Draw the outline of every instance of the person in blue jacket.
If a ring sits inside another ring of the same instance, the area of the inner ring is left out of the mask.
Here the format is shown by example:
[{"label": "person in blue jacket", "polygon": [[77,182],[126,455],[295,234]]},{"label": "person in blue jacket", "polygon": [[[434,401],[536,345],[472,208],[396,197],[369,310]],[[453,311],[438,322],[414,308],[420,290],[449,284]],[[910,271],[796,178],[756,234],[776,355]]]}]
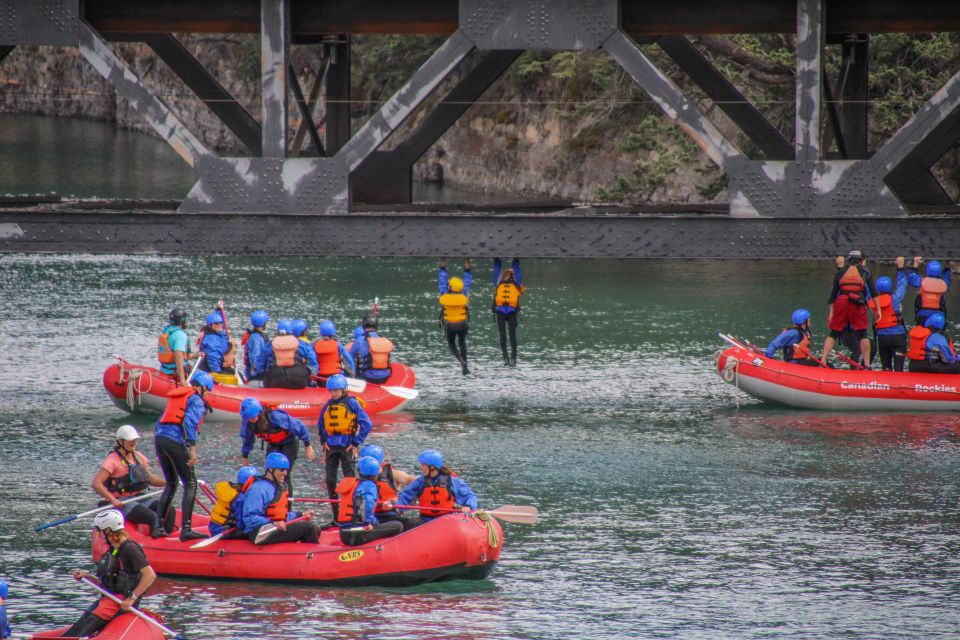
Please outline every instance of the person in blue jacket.
[{"label": "person in blue jacket", "polygon": [[[333,499],[337,498],[338,469],[342,470],[344,478],[356,476],[355,462],[359,450],[372,428],[372,422],[358,400],[347,393],[347,378],[340,373],[327,378],[326,387],[330,392],[330,398],[322,409],[317,423],[317,427],[323,450],[325,463],[325,479],[329,498]],[[334,504],[333,509],[335,515],[337,511]]]},{"label": "person in blue jacket", "polygon": [[[505,366],[516,366],[517,354],[517,342],[516,331],[520,309],[519,299],[526,289],[523,285],[519,259],[514,257],[510,268],[503,270],[500,258],[494,258],[493,271],[494,296],[492,307],[498,326],[500,344]],[[509,356],[507,350],[507,333],[509,329],[510,351]]]},{"label": "person in blue jacket", "polygon": [[[211,536],[219,535],[224,532],[223,539],[233,539],[247,537],[243,530],[242,509],[246,491],[252,484],[258,475],[257,467],[247,465],[238,470],[236,484],[225,481],[216,484],[214,489],[217,499],[212,512],[208,530]],[[224,498],[223,493],[234,496],[228,503]],[[224,522],[217,522],[218,515]],[[223,514],[217,513],[222,510]],[[235,531],[229,532],[230,528]]]},{"label": "person in blue jacket", "polygon": [[[344,477],[337,486],[339,499],[337,515],[337,523],[340,528],[340,537],[343,544],[350,546],[365,544],[371,541],[396,535],[403,531],[403,525],[399,520],[380,521],[374,513],[380,497],[377,479],[380,472],[380,464],[374,457],[360,457],[357,465],[358,477]],[[389,501],[385,506],[393,507]]]},{"label": "person in blue jacket", "polygon": [[819,362],[813,358],[810,352],[810,333],[809,328],[810,312],[805,309],[796,309],[791,316],[793,326],[786,328],[769,344],[764,353],[769,358],[773,358],[778,350],[783,350],[783,361],[808,366],[821,366]]},{"label": "person in blue jacket", "polygon": [[407,519],[405,529],[413,528],[448,513],[447,509],[458,509],[464,512],[475,511],[478,507],[477,497],[467,484],[445,465],[442,453],[436,450],[429,449],[422,452],[418,457],[422,473],[401,491],[397,500],[398,505],[417,505],[419,510],[419,518]]},{"label": "person in blue jacket", "polygon": [[[225,376],[235,376],[235,345],[227,338],[224,326],[223,315],[217,310],[206,316],[206,325],[200,347],[200,351],[205,355],[201,366],[202,370],[215,374],[221,374]],[[229,380],[223,380],[224,384]]]},{"label": "person in blue jacket", "polygon": [[[389,361],[393,345],[390,341],[385,339],[377,332],[378,322],[374,316],[367,316],[362,321],[363,336],[355,337],[350,353],[358,368],[358,372],[366,381],[381,384],[388,380],[392,372]],[[377,341],[386,348],[374,354],[374,348],[371,344],[374,339],[381,339]]]},{"label": "person in blue jacket", "polygon": [[440,259],[438,267],[438,286],[440,294],[439,303],[441,308],[440,315],[440,326],[445,329],[448,345],[452,353],[460,365],[463,375],[469,375],[467,360],[466,335],[468,331],[469,317],[468,304],[472,282],[471,261],[467,257],[464,261],[463,278],[450,277],[446,268],[446,259]]},{"label": "person in blue jacket", "polygon": [[165,479],[165,486],[158,503],[156,520],[152,532],[153,538],[166,537],[170,532],[164,527],[177,487],[182,483],[184,489],[181,504],[181,524],[180,537],[181,541],[208,537],[192,530],[192,515],[195,502],[197,483],[194,467],[196,462],[196,443],[208,406],[203,397],[206,393],[213,390],[213,380],[207,372],[196,371],[190,380],[191,387],[180,387],[170,392],[165,410],[155,425],[154,439],[156,456]]},{"label": "person in blue jacket", "polygon": [[883,276],[877,279],[875,284],[878,295],[869,302],[874,315],[874,330],[880,362],[883,370],[903,372],[904,368],[904,361],[907,350],[907,333],[902,317],[902,302],[907,286],[907,277],[903,270],[904,258],[899,256],[896,260],[897,268],[895,288],[889,277]]},{"label": "person in blue jacket", "polygon": [[942,313],[935,312],[928,318],[924,327],[916,327],[910,331],[910,349],[908,353],[910,360],[910,372],[945,373],[960,373],[960,365],[951,341],[943,332],[945,325],[945,319]]},{"label": "person in blue jacket", "polygon": [[240,433],[241,441],[241,456],[243,465],[249,465],[249,455],[257,438],[267,443],[267,452],[282,452],[290,464],[287,469],[286,483],[292,496],[293,489],[292,478],[292,467],[298,456],[300,442],[304,442],[304,451],[308,461],[315,460],[315,452],[312,446],[310,433],[302,421],[291,416],[282,410],[265,408],[256,398],[249,397],[242,400],[240,412],[242,420]]},{"label": "person in blue jacket", "polygon": [[910,287],[920,289],[915,299],[915,321],[917,325],[924,326],[927,319],[934,313],[939,311],[946,317],[945,293],[949,289],[951,282],[952,270],[949,266],[945,270],[939,261],[931,260],[926,264],[923,277],[917,271],[922,261],[921,255],[913,258],[913,266],[907,270],[907,280]]},{"label": "person in blue jacket", "polygon": [[4,579],[0,578],[0,639],[10,638],[12,635],[12,630],[8,622],[5,602],[8,596],[9,589],[8,584]]},{"label": "person in blue jacket", "polygon": [[296,353],[296,357],[303,360],[306,364],[311,376],[316,376],[318,371],[318,364],[316,354],[312,344],[306,334],[310,323],[303,319],[296,319],[292,321],[292,335],[297,338],[299,342]]},{"label": "person in blue jacket", "polygon": [[265,310],[255,310],[250,317],[251,328],[246,331],[242,343],[244,347],[244,362],[245,376],[247,380],[261,380],[270,363],[272,352],[270,342],[265,333],[265,328],[270,316]]},{"label": "person in blue jacket", "polygon": [[291,464],[282,453],[272,452],[265,458],[265,474],[254,481],[245,494],[241,515],[244,532],[254,544],[258,534],[265,525],[276,526],[275,532],[258,544],[274,544],[284,542],[298,542],[317,543],[319,538],[319,528],[310,519],[315,514],[312,510],[302,514],[309,519],[289,524],[288,522],[301,516],[298,512],[290,510],[289,492],[285,480]]}]

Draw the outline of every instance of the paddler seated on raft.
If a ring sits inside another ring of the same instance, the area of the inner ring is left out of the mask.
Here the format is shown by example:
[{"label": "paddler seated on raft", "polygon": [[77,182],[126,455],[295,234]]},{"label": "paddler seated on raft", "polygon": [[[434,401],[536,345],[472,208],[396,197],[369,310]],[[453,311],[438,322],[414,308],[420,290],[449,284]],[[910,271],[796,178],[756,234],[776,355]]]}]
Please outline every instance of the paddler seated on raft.
[{"label": "paddler seated on raft", "polygon": [[267,443],[267,453],[278,452],[283,453],[288,462],[286,482],[292,496],[292,467],[298,456],[300,442],[304,442],[304,450],[308,461],[315,460],[315,452],[312,446],[310,433],[303,422],[278,408],[264,407],[260,401],[252,397],[248,397],[241,402],[240,412],[242,420],[240,433],[241,439],[241,459],[244,466],[249,465],[249,455],[257,438]]},{"label": "paddler seated on raft", "polygon": [[470,374],[467,363],[466,337],[469,321],[468,299],[472,285],[471,263],[469,258],[464,259],[463,278],[449,277],[446,267],[446,259],[440,259],[438,267],[438,285],[440,293],[439,302],[441,308],[440,313],[440,326],[445,329],[446,337],[450,351],[461,366],[462,375]]},{"label": "paddler seated on raft", "polygon": [[350,354],[360,369],[360,373],[366,381],[374,383],[385,383],[391,374],[390,359],[393,348],[392,342],[377,333],[378,321],[373,316],[367,316],[362,320],[363,336],[355,339]]},{"label": "paddler seated on raft", "polygon": [[442,453],[436,450],[429,449],[422,452],[418,457],[422,473],[400,492],[397,501],[397,505],[418,505],[419,516],[407,520],[406,528],[413,528],[446,514],[448,509],[457,509],[464,512],[476,510],[478,505],[477,497],[467,484],[445,465]]},{"label": "paddler seated on raft", "polygon": [[303,319],[296,319],[291,322],[292,333],[299,341],[297,346],[296,357],[299,361],[303,361],[309,370],[312,379],[317,374],[318,366],[316,353],[311,342],[306,334],[310,323]]},{"label": "paddler seated on raft", "polygon": [[9,594],[9,586],[5,579],[0,578],[0,639],[10,638],[12,635],[12,629],[8,622],[5,602]]},{"label": "paddler seated on raft", "polygon": [[243,530],[252,542],[256,542],[257,535],[263,526],[273,524],[277,530],[258,544],[271,544],[302,541],[309,543],[317,543],[319,536],[319,527],[309,519],[315,514],[312,510],[302,514],[308,519],[288,524],[289,521],[301,517],[298,512],[290,510],[289,492],[285,480],[290,465],[283,453],[273,452],[267,455],[265,462],[265,474],[255,479],[245,494],[242,511]]},{"label": "paddler seated on raft", "polygon": [[300,342],[293,334],[292,320],[282,319],[277,321],[277,334],[271,343],[271,362],[263,378],[263,386],[272,388],[303,389],[310,385],[311,379],[311,373],[304,358],[298,355],[300,347]]},{"label": "paddler seated on raft", "polygon": [[853,250],[848,254],[846,266],[838,271],[834,279],[828,303],[830,307],[828,318],[829,335],[825,339],[821,360],[825,364],[839,337],[849,323],[859,341],[865,368],[869,369],[871,348],[867,333],[868,320],[867,315],[868,302],[876,293],[871,275],[862,264],[864,255],[859,251]]},{"label": "paddler seated on raft", "polygon": [[247,538],[246,534],[243,530],[242,509],[246,491],[250,488],[259,474],[257,468],[253,466],[244,466],[237,473],[236,482],[224,481],[216,483],[214,490],[217,499],[211,512],[208,529],[211,536],[218,535],[233,528],[234,530],[224,534],[222,539],[232,539]]},{"label": "paddler seated on raft", "polygon": [[[352,477],[356,475],[355,462],[359,450],[372,429],[372,422],[358,399],[349,395],[347,391],[347,379],[341,373],[328,378],[325,385],[330,394],[330,398],[321,410],[317,425],[318,433],[322,444],[325,466],[325,480],[329,498],[333,499],[337,498],[338,468],[342,471],[344,477]],[[337,514],[336,506],[332,505],[333,513]]]},{"label": "paddler seated on raft", "polygon": [[[122,500],[142,495],[150,487],[164,487],[166,483],[163,478],[151,473],[147,458],[136,449],[140,436],[133,425],[123,425],[116,430],[114,447],[105,458],[91,483],[91,487],[103,500],[100,506],[111,505],[123,513],[126,520],[135,524],[153,525],[157,517],[158,500],[140,501],[124,504]],[[174,525],[174,514],[171,510],[165,522],[165,527],[172,530]]]},{"label": "paddler seated on raft", "polygon": [[939,261],[932,260],[927,263],[922,278],[917,271],[922,261],[921,255],[913,258],[913,266],[908,269],[907,276],[908,286],[919,289],[918,294],[915,299],[915,323],[919,326],[924,326],[927,318],[936,312],[940,312],[946,317],[945,295],[951,283],[952,270],[949,264],[945,270]]},{"label": "paddler seated on raft", "polygon": [[907,286],[907,278],[903,268],[905,260],[902,256],[896,258],[896,287],[888,276],[881,276],[876,281],[877,297],[869,302],[874,315],[874,329],[879,359],[883,370],[902,372],[904,368],[904,360],[907,349],[907,332],[902,319],[902,302]]},{"label": "paddler seated on raft", "polygon": [[188,337],[186,333],[187,312],[180,308],[173,308],[168,315],[168,324],[159,336],[157,354],[161,371],[175,378],[178,385],[186,385],[189,371],[188,361],[198,358],[198,354],[192,353]]},{"label": "paddler seated on raft", "polygon": [[375,514],[380,522],[391,521],[397,521],[403,523],[406,527],[406,521],[393,506],[398,496],[398,492],[414,480],[415,476],[398,469],[389,461],[385,461],[383,448],[374,444],[367,444],[360,451],[360,457],[372,457],[381,465],[377,480],[379,492],[379,501],[375,509]]},{"label": "paddler seated on raft", "polygon": [[914,327],[910,332],[909,337],[910,347],[908,353],[910,372],[945,373],[960,373],[960,367],[952,341],[944,334],[945,320],[943,313],[935,312],[927,318],[925,327]]},{"label": "paddler seated on raft", "polygon": [[261,380],[269,366],[272,353],[270,342],[265,333],[265,328],[269,318],[267,311],[261,309],[253,312],[250,317],[251,326],[246,332],[242,340],[242,344],[244,348],[244,364],[245,376],[247,380]]},{"label": "paddler seated on raft", "polygon": [[227,337],[225,330],[223,317],[220,310],[216,310],[206,316],[206,325],[199,350],[205,355],[200,368],[210,373],[215,383],[235,385],[239,383],[236,373],[236,344]]},{"label": "paddler seated on raft", "polygon": [[322,320],[319,325],[319,338],[313,346],[317,361],[317,376],[320,382],[324,382],[331,376],[346,372],[350,376],[354,375],[356,365],[349,353],[339,342],[336,337],[336,326],[332,320]]},{"label": "paddler seated on raft", "polygon": [[[152,568],[141,546],[127,537],[123,516],[119,511],[111,509],[97,514],[92,525],[103,534],[111,549],[104,553],[97,565],[95,573],[103,589],[110,592],[123,602],[119,605],[105,596],[101,597],[83,613],[79,620],[64,633],[62,637],[88,637],[103,629],[112,619],[138,605],[140,600],[156,579],[156,573]],[[88,576],[89,572],[77,569],[72,574],[76,581]]]},{"label": "paddler seated on raft", "polygon": [[[340,538],[342,543],[349,546],[361,545],[379,539],[393,536],[402,532],[404,528],[403,524],[397,520],[381,521],[375,512],[377,507],[381,502],[380,486],[377,480],[381,465],[375,458],[367,456],[359,459],[357,467],[359,477],[344,477],[336,488],[339,500],[337,515],[337,523],[340,528]],[[393,504],[388,499],[382,506],[392,508]]]},{"label": "paddler seated on raft", "polygon": [[817,367],[822,365],[810,354],[810,333],[809,328],[810,312],[805,309],[798,309],[793,312],[792,317],[793,326],[786,328],[769,344],[764,353],[769,358],[773,358],[778,350],[783,350],[783,360],[789,363]]}]

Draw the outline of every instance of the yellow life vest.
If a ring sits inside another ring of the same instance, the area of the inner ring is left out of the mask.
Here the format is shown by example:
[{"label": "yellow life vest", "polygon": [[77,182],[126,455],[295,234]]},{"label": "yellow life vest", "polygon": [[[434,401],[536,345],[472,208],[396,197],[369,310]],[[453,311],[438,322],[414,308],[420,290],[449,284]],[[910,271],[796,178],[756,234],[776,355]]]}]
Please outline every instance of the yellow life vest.
[{"label": "yellow life vest", "polygon": [[461,293],[447,293],[440,296],[439,302],[443,307],[443,318],[446,323],[458,323],[467,321],[468,317],[468,297]]},{"label": "yellow life vest", "polygon": [[355,435],[358,431],[357,415],[351,410],[347,403],[349,396],[344,396],[337,400],[330,400],[325,407],[322,414],[323,422],[323,427],[327,435]]},{"label": "yellow life vest", "polygon": [[236,484],[228,481],[222,481],[215,484],[215,492],[217,499],[210,515],[210,520],[218,524],[222,525],[226,524],[231,514],[231,507],[234,500],[239,494]]},{"label": "yellow life vest", "polygon": [[503,282],[497,286],[495,294],[495,306],[504,306],[517,307],[518,305],[520,296],[523,292],[523,287],[518,287],[514,282]]}]

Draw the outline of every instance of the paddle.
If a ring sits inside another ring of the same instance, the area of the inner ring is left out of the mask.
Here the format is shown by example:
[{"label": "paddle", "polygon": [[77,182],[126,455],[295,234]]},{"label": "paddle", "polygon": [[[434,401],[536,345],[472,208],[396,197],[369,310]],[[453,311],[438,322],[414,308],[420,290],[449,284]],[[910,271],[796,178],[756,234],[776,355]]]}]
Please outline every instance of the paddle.
[{"label": "paddle", "polygon": [[[67,523],[79,518],[93,515],[114,508],[112,504],[109,504],[90,511],[64,517],[54,521],[34,527],[34,531],[38,531]],[[136,502],[162,493],[162,489],[150,492],[121,501],[125,504]]]},{"label": "paddle", "polygon": [[[367,382],[363,380],[347,377],[348,386],[347,387],[348,391],[356,393],[362,393],[366,388]],[[315,382],[326,383],[326,378],[318,376],[310,376]]]},{"label": "paddle", "polygon": [[417,398],[419,394],[418,389],[396,386],[381,386],[382,389],[391,395],[408,400],[412,400]]},{"label": "paddle", "polygon": [[186,379],[186,384],[190,385],[190,380],[199,368],[201,363],[205,356],[204,352],[199,352],[197,360]]},{"label": "paddle", "polygon": [[[260,544],[271,536],[278,528],[276,524],[271,522],[271,523],[262,526],[259,530],[254,541],[255,544]],[[286,522],[287,527],[288,526],[293,523],[308,520],[311,516],[304,515]]]},{"label": "paddle", "polygon": [[[747,343],[745,344],[736,339],[717,331],[717,336],[726,341],[732,345],[755,353],[767,357],[760,349],[748,341],[743,341]],[[820,367],[829,368],[825,364],[815,357],[807,349],[806,354],[808,358],[816,362]]]},{"label": "paddle", "polygon": [[231,527],[213,536],[209,537],[194,544],[189,547],[191,549],[203,548],[210,545],[219,540],[224,536],[232,533],[236,531],[236,527]]},{"label": "paddle", "polygon": [[[131,607],[130,612],[145,621],[159,628],[165,635],[170,636],[178,640],[186,640],[183,636],[167,627],[158,621],[145,614],[136,608]],[[85,583],[106,597],[121,606],[123,601],[87,577],[85,577],[80,580]]]},{"label": "paddle", "polygon": [[376,319],[378,308],[379,302],[379,298],[375,296],[374,304],[372,312],[372,317]]},{"label": "paddle", "polygon": [[[533,506],[511,505],[507,505],[493,510],[484,510],[488,513],[503,521],[530,524],[535,524],[538,520],[539,513],[537,508]],[[303,502],[320,503],[326,503],[338,501],[334,499],[314,498],[301,498],[295,497],[290,500]],[[417,505],[400,505],[394,504],[393,508],[405,510],[416,510],[421,508]],[[462,511],[459,509],[430,509],[433,511],[448,513],[455,513]]]},{"label": "paddle", "polygon": [[[225,305],[223,300],[219,300],[216,307],[220,310],[223,321],[225,335],[229,342],[230,339],[230,334],[227,313],[225,309]],[[235,363],[234,366],[235,373],[240,382],[244,384],[247,382],[242,372],[242,368]]]}]

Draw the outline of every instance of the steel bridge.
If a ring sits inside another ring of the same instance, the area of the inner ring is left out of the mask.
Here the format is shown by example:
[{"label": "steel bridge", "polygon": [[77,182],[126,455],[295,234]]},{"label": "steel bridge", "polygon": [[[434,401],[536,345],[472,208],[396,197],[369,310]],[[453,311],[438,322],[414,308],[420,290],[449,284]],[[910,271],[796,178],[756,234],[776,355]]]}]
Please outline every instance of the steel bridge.
[{"label": "steel bridge", "polygon": [[[118,204],[92,209],[69,203],[0,203],[0,251],[63,251],[201,253],[214,237],[223,253],[286,255],[429,255],[442,254],[595,257],[819,257],[841,252],[854,245],[876,255],[908,254],[947,255],[960,241],[960,211],[929,169],[960,137],[960,73],[954,76],[875,150],[868,148],[868,84],[870,35],[882,32],[960,32],[960,4],[953,0],[739,0],[735,2],[611,0],[259,0],[0,0],[0,64],[14,47],[48,45],[74,47],[200,176],[182,202],[172,210]],[[411,204],[412,165],[525,50],[601,50],[607,52],[729,178],[729,207],[683,211],[567,206],[515,206],[477,210],[424,208]],[[795,129],[789,140],[692,44],[689,34],[786,33],[796,34]],[[446,41],[357,132],[350,127],[350,38],[353,34],[446,34]],[[247,148],[246,157],[222,157],[207,147],[109,45],[118,42],[145,42]],[[262,119],[256,121],[177,39],[173,33],[260,33]],[[639,47],[655,43],[752,142],[755,152],[741,150]],[[379,149],[466,59],[473,63],[425,118],[388,152]],[[316,84],[305,94],[289,61],[291,46],[320,44],[324,53]],[[843,61],[838,79],[828,79],[823,61],[827,47],[840,47]],[[299,112],[299,127],[290,131],[290,104]],[[298,223],[295,237],[283,230],[292,215]],[[315,114],[322,104],[325,126],[318,128]],[[825,141],[833,139],[840,153],[827,153]],[[300,151],[307,135],[316,153]]]}]

